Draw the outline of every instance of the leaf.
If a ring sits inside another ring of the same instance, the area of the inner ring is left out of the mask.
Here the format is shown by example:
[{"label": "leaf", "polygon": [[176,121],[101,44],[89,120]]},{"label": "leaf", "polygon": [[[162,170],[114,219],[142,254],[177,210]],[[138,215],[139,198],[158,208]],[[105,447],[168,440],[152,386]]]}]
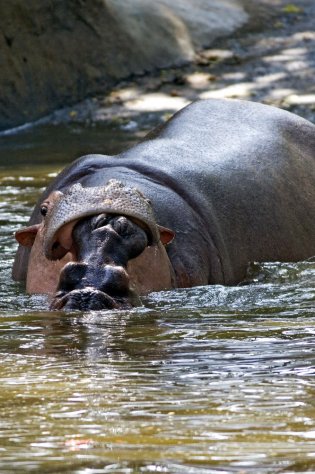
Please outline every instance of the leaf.
[{"label": "leaf", "polygon": [[286,4],[288,5],[284,6],[282,10],[286,13],[289,14],[295,14],[302,13],[303,11],[303,9],[294,4]]}]

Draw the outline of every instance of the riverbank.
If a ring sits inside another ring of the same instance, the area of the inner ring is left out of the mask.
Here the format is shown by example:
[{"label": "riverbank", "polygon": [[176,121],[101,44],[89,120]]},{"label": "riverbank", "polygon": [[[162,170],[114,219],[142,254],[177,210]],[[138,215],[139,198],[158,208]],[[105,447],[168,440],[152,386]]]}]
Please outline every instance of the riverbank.
[{"label": "riverbank", "polygon": [[47,120],[52,123],[76,122],[90,124],[108,122],[124,129],[132,131],[143,128],[150,128],[193,100],[209,98],[233,98],[257,101],[283,108],[315,122],[315,86],[314,82],[315,60],[315,34],[313,20],[315,16],[315,3],[311,0],[300,0],[293,4],[283,1],[265,0],[261,5],[259,22],[254,20],[232,37],[219,40],[211,48],[198,53],[193,63],[183,67],[160,70],[153,74],[135,77],[117,84],[110,94],[93,97],[75,106],[55,112]]},{"label": "riverbank", "polygon": [[282,108],[295,113],[315,123],[315,33],[314,29],[315,7],[313,0],[297,0],[294,4],[284,0],[259,0],[253,7],[253,2],[244,0],[251,20],[232,36],[218,40],[209,48],[198,53],[192,62],[184,66],[157,70],[153,73],[133,77],[117,83],[110,93],[106,92],[89,98],[71,107],[63,108],[35,122],[2,132],[0,136],[15,133],[37,124],[49,124],[58,125],[68,123],[90,126],[101,124],[130,132],[145,131],[166,120],[175,112],[193,100],[211,98],[233,98],[256,101]]},{"label": "riverbank", "polygon": [[1,65],[0,88],[1,92],[0,109],[0,131],[19,126],[37,120],[59,108],[72,105],[97,93],[107,94],[120,81],[133,75],[149,73],[157,69],[186,64],[192,60],[197,51],[211,44],[215,39],[231,35],[250,19],[245,7],[249,0],[178,0],[158,0],[151,2],[144,0],[112,0],[83,2],[79,0],[69,0],[65,3],[58,0],[31,0],[27,4],[22,0],[16,0],[1,7],[0,24],[0,49]]}]

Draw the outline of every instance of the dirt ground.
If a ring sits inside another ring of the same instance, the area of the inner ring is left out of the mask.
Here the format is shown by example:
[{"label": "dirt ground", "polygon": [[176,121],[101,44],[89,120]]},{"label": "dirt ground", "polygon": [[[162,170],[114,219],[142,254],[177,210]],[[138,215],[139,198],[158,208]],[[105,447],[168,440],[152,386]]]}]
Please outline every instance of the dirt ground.
[{"label": "dirt ground", "polygon": [[293,3],[281,0],[256,0],[248,2],[252,20],[234,36],[218,41],[209,48],[200,52],[196,57],[194,63],[181,67],[157,71],[153,74],[130,78],[118,84],[113,91],[109,94],[88,99],[74,107],[55,112],[48,120],[54,123],[67,122],[96,123],[106,121],[126,130],[134,131],[140,129],[150,128],[157,123],[166,119],[177,110],[196,99],[215,98],[235,98],[256,101],[280,107],[295,113],[315,123],[315,0],[297,0]]}]

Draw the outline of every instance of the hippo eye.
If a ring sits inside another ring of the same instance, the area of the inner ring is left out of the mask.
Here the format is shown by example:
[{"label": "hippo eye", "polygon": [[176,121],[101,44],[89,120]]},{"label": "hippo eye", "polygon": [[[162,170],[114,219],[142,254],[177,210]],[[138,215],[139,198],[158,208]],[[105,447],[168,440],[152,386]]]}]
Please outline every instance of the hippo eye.
[{"label": "hippo eye", "polygon": [[42,205],[40,209],[40,212],[42,216],[46,216],[47,212],[48,212],[48,208],[47,205]]}]

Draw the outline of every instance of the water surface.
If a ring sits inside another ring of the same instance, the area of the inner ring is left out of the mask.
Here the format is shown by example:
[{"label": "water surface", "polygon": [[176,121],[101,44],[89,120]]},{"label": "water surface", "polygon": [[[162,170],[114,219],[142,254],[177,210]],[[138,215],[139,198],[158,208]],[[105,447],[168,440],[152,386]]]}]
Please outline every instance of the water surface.
[{"label": "water surface", "polygon": [[287,264],[252,265],[246,285],[228,288],[220,286],[205,287],[152,294],[143,300],[143,306],[130,311],[116,311],[77,313],[50,312],[44,296],[25,296],[23,285],[13,282],[10,275],[16,245],[12,237],[13,231],[27,222],[31,209],[41,190],[64,165],[79,155],[91,152],[114,153],[132,144],[137,137],[130,134],[101,128],[63,127],[52,128],[47,126],[0,139],[0,220],[1,224],[0,327],[0,473],[149,473],[153,472],[193,474],[229,473],[248,474],[315,472],[315,261]]}]

